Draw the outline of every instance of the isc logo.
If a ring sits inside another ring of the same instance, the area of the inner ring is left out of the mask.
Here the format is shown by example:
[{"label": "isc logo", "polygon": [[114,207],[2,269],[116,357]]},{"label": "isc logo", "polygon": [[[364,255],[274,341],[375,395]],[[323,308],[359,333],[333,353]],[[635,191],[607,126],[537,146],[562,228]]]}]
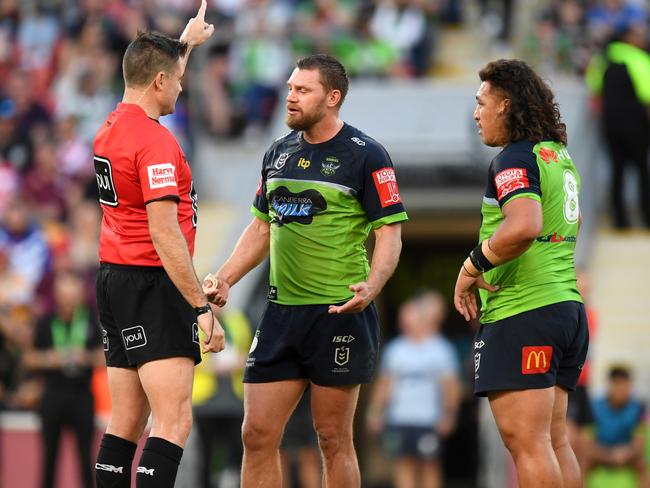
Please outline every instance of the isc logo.
[{"label": "isc logo", "polygon": [[335,343],[351,343],[355,338],[351,335],[345,335],[343,336],[334,336],[332,342]]}]

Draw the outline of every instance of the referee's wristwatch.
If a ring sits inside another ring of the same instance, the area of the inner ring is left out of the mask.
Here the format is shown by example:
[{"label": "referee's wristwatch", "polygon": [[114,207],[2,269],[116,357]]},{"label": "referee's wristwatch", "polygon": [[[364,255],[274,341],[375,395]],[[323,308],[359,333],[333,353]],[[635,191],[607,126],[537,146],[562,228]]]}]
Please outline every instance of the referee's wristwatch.
[{"label": "referee's wristwatch", "polygon": [[211,312],[211,308],[209,304],[206,304],[206,305],[198,307],[194,307],[194,310],[197,316],[210,312]]}]

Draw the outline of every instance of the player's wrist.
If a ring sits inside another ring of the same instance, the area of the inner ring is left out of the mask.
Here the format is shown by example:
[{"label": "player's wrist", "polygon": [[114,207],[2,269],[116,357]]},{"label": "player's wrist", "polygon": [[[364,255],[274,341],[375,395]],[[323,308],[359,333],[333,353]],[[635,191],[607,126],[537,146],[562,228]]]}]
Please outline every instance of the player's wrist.
[{"label": "player's wrist", "polygon": [[195,311],[197,317],[206,313],[211,312],[211,308],[208,302],[206,300],[206,304],[200,306],[194,307],[194,311]]},{"label": "player's wrist", "polygon": [[473,278],[478,278],[482,273],[473,263],[469,256],[464,262],[462,266],[462,268],[465,272],[468,275]]},{"label": "player's wrist", "polygon": [[[487,272],[503,262],[492,250],[489,245],[489,240],[487,239],[478,244],[470,253],[464,265],[469,274],[478,276],[480,274]],[[477,273],[474,272],[475,269]]]}]

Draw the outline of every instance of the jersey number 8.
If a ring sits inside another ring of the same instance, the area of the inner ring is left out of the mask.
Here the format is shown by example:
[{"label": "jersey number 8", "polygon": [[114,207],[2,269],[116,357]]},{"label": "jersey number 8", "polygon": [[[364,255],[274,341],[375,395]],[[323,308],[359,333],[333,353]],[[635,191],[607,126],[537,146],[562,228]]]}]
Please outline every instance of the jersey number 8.
[{"label": "jersey number 8", "polygon": [[567,223],[571,224],[578,223],[580,211],[579,207],[578,186],[575,176],[571,171],[567,170],[564,173],[564,191],[565,195],[564,210],[564,216]]}]

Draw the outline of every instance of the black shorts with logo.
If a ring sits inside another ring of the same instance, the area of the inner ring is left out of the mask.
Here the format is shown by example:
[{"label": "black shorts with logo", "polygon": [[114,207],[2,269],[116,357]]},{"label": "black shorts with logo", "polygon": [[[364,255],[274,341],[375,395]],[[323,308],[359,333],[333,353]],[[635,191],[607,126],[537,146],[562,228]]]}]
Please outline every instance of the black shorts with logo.
[{"label": "black shorts with logo", "polygon": [[127,266],[105,263],[101,263],[96,284],[100,324],[103,330],[103,343],[107,367],[134,367],[152,360],[174,357],[189,357],[197,363],[201,360],[196,314],[172,282],[162,267]]},{"label": "black shorts with logo", "polygon": [[553,304],[521,313],[493,323],[482,324],[476,337],[474,345],[475,383],[474,393],[479,396],[486,396],[490,391],[537,389],[558,385],[570,390],[574,390],[587,354],[589,338],[587,321],[583,303],[568,301]]},{"label": "black shorts with logo", "polygon": [[253,340],[247,363],[244,378],[245,383],[264,383],[291,379],[306,378],[318,385],[327,386],[352,385],[371,382],[374,373],[379,345],[379,322],[374,304],[369,305],[363,312],[351,314],[328,314],[329,305],[312,305],[292,306],[269,303]]}]

